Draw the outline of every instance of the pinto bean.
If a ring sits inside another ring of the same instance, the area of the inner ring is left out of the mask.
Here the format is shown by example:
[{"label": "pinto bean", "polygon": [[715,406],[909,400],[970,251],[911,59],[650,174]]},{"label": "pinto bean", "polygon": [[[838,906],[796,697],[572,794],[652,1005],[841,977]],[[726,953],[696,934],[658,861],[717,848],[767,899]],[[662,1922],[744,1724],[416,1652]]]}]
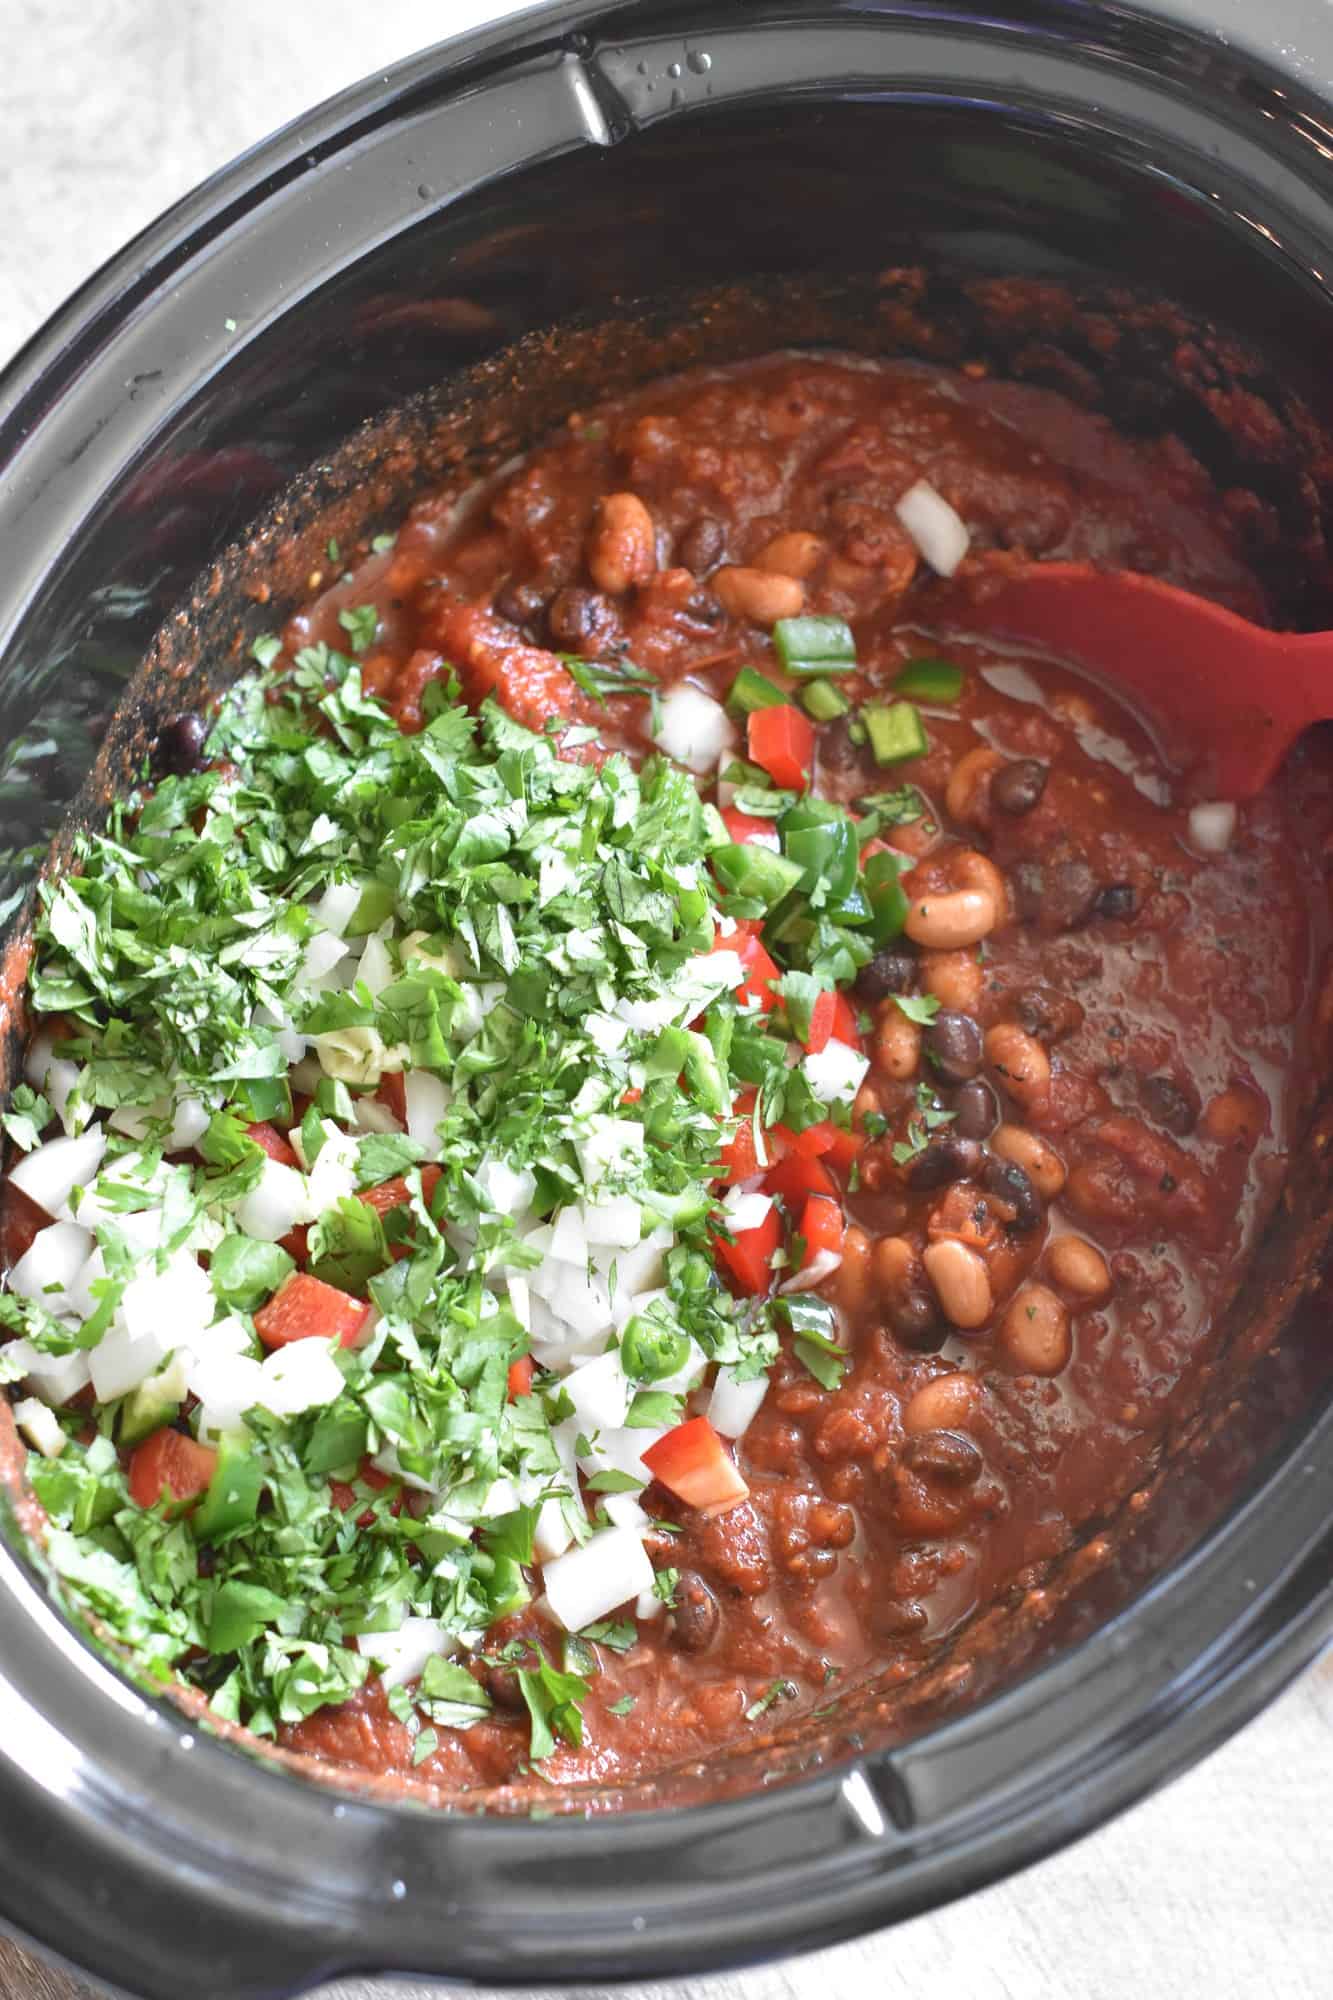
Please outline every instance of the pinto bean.
[{"label": "pinto bean", "polygon": [[993,1132],[990,1141],[991,1151],[1022,1168],[1039,1194],[1048,1201],[1059,1195],[1065,1186],[1066,1168],[1052,1147],[1029,1129],[1004,1122]]},{"label": "pinto bean", "polygon": [[875,1279],[880,1288],[887,1292],[898,1292],[909,1284],[916,1270],[917,1254],[909,1239],[895,1234],[879,1238],[874,1244],[872,1258]]},{"label": "pinto bean", "polygon": [[945,804],[949,814],[955,821],[984,823],[987,817],[986,809],[993,779],[1006,763],[1000,752],[984,746],[968,751],[953,768],[946,787]]},{"label": "pinto bean", "polygon": [[938,999],[943,1007],[965,1014],[975,1014],[982,999],[984,980],[981,960],[976,948],[964,950],[924,952],[919,961],[922,986],[927,993]]},{"label": "pinto bean", "polygon": [[811,575],[824,556],[825,544],[817,535],[803,531],[789,531],[774,537],[754,559],[754,566],[763,571],[772,572],[804,581]]},{"label": "pinto bean", "polygon": [[1067,1365],[1072,1349],[1069,1315],[1066,1307],[1056,1294],[1044,1285],[1032,1283],[1022,1287],[1011,1302],[1001,1322],[999,1344],[1007,1360],[1020,1372],[1047,1376],[1057,1374]]},{"label": "pinto bean", "polygon": [[994,1303],[990,1279],[984,1259],[956,1238],[944,1237],[929,1244],[922,1254],[922,1261],[944,1312],[954,1325],[965,1330],[977,1330],[991,1315]]},{"label": "pinto bean", "polygon": [[1051,1075],[1050,1060],[1042,1045],[1015,1023],[1000,1023],[989,1030],[985,1038],[985,1056],[1001,1077],[1008,1092],[1022,1104],[1040,1103],[1048,1091]]},{"label": "pinto bean", "polygon": [[770,628],[783,618],[798,616],[804,606],[805,592],[801,582],[789,576],[745,566],[724,566],[716,571],[711,579],[712,589],[730,615]]},{"label": "pinto bean", "polygon": [[905,1405],[902,1414],[903,1429],[909,1436],[940,1429],[965,1430],[976,1415],[983,1394],[982,1385],[977,1376],[965,1371],[955,1371],[932,1379],[916,1392]]},{"label": "pinto bean", "polygon": [[1111,1290],[1111,1276],[1106,1260],[1093,1244],[1076,1235],[1065,1235],[1052,1239],[1045,1252],[1045,1269],[1053,1284],[1082,1301],[1093,1302],[1107,1297]]},{"label": "pinto bean", "polygon": [[598,588],[615,597],[652,576],[657,568],[655,528],[652,517],[643,501],[631,492],[608,494],[600,503],[588,542],[586,557],[588,570]]},{"label": "pinto bean", "polygon": [[922,1032],[918,1024],[909,1020],[891,997],[881,1004],[877,1012],[873,1043],[874,1058],[877,1065],[889,1077],[902,1081],[912,1079],[921,1064]]},{"label": "pinto bean", "polygon": [[865,1230],[852,1223],[844,1231],[842,1261],[831,1280],[836,1301],[845,1313],[854,1315],[863,1307],[868,1296],[872,1262],[871,1241]]},{"label": "pinto bean", "polygon": [[992,898],[980,890],[962,889],[940,894],[928,894],[913,900],[904,927],[907,934],[915,942],[932,949],[950,951],[980,942],[996,928],[997,912]]}]

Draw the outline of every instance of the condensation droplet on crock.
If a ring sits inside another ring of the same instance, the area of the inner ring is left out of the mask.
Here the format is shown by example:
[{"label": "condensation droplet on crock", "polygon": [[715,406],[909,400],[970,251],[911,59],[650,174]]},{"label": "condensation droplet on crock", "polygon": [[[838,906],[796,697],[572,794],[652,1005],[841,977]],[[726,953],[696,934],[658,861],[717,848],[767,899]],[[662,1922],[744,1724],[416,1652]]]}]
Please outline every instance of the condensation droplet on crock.
[{"label": "condensation droplet on crock", "polygon": [[180,1736],[179,1740],[181,1748],[188,1751],[193,1747],[195,1739],[192,1733],[185,1732]]},{"label": "condensation droplet on crock", "polygon": [[688,67],[696,74],[703,75],[711,69],[712,63],[711,55],[706,52],[698,51],[690,51],[687,56]]},{"label": "condensation droplet on crock", "polygon": [[667,73],[671,79],[676,79],[680,78],[683,72],[681,62],[673,60],[668,66]]},{"label": "condensation droplet on crock", "polygon": [[391,1895],[395,1901],[405,1900],[407,1893],[407,1886],[404,1880],[396,1879],[391,1883]]}]

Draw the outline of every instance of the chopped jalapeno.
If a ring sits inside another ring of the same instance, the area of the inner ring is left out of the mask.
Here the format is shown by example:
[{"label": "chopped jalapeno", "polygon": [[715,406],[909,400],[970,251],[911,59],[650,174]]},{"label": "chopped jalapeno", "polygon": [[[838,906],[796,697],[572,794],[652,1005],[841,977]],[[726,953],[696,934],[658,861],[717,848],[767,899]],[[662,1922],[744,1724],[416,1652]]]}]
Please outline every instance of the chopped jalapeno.
[{"label": "chopped jalapeno", "polygon": [[949,704],[958,701],[964,682],[963,670],[951,662],[934,658],[922,658],[911,662],[897,675],[892,684],[893,692],[897,695],[934,703]]},{"label": "chopped jalapeno", "polygon": [[887,706],[869,705],[861,711],[874,756],[880,765],[889,765],[925,754],[929,747],[927,736],[916,709],[909,702],[899,701]]}]

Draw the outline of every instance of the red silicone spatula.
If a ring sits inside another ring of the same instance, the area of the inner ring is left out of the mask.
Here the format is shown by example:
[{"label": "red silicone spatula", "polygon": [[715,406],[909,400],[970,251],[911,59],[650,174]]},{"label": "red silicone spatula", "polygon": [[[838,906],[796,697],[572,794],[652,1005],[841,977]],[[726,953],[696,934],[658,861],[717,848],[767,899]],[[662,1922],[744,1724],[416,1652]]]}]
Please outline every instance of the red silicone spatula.
[{"label": "red silicone spatula", "polygon": [[983,631],[1040,646],[1097,675],[1111,690],[1126,693],[1154,727],[1168,761],[1187,776],[1194,797],[1237,801],[1252,796],[1269,782],[1299,735],[1312,723],[1333,717],[1333,632],[1297,634],[1265,630],[1216,604],[1142,574],[1059,562],[1030,564],[1010,572],[977,572],[958,580],[948,616],[963,631]]}]

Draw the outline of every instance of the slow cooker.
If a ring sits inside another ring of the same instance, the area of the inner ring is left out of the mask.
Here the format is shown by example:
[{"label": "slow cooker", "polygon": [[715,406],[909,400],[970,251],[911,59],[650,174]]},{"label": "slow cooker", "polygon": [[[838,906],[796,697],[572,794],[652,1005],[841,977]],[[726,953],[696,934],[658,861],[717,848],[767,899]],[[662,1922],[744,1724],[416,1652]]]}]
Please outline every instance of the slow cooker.
[{"label": "slow cooker", "polygon": [[[588,395],[693,360],[793,343],[911,348],[909,303],[927,298],[935,326],[976,309],[977,285],[999,275],[1112,315],[1142,297],[1172,301],[1095,389],[1118,422],[1190,424],[1158,396],[1153,361],[1203,323],[1244,344],[1247,386],[1282,418],[1292,393],[1324,424],[1333,237],[1333,44],[1294,0],[1265,9],[1007,0],[982,12],[944,0],[636,0],[616,8],[566,0],[436,48],[316,110],[197,191],[107,265],[22,353],[0,383],[0,683],[5,1017],[12,1065],[26,893],[36,851],[134,771],[161,720],[241,670],[246,639],[294,601],[326,535],[390,523],[422,485],[527,441]],[[1333,1361],[1320,1282],[1333,1122],[1324,1116],[1292,1173],[1292,1197],[1245,1290],[1230,1357],[1244,1406],[1218,1401],[1166,1460],[1140,1526],[1042,1628],[1025,1631],[952,1691],[946,1663],[907,1728],[791,1743],[721,1773],[711,1804],[665,1784],[617,1818],[486,1819],[322,1785],[245,1753],[138,1683],[64,1614],[6,1509],[0,1541],[0,1917],[19,1934],[108,1982],[146,1996],[281,1994],[354,1968],[519,1983],[679,1975],[831,1942],[955,1897],[1074,1838],[1208,1751],[1306,1664],[1333,1626]],[[1275,498],[1321,475],[1293,457],[1245,470]],[[1309,578],[1283,605],[1292,622],[1328,623],[1329,607]],[[1052,311],[1049,365],[1097,370]],[[1000,360],[1041,372],[1031,324]]]}]

